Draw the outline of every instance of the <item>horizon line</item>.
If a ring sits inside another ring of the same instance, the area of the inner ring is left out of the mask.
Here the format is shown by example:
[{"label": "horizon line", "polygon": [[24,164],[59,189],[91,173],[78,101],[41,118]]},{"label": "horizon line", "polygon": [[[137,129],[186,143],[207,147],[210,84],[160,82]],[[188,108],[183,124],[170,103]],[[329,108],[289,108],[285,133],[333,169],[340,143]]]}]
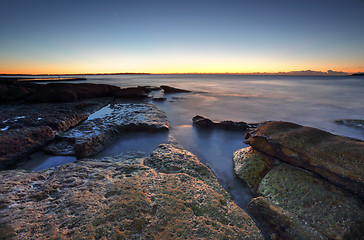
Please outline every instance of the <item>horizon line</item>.
[{"label": "horizon line", "polygon": [[161,72],[159,73],[137,72],[115,72],[109,73],[111,72],[97,73],[41,73],[33,74],[23,73],[19,74],[13,73],[0,73],[0,76],[51,76],[82,75],[304,75],[308,76],[312,75],[335,76],[340,76],[356,74],[363,74],[363,72],[348,72],[334,71],[328,70],[327,72],[308,70],[303,70],[299,71],[279,72],[218,72],[183,72],[165,73]]}]

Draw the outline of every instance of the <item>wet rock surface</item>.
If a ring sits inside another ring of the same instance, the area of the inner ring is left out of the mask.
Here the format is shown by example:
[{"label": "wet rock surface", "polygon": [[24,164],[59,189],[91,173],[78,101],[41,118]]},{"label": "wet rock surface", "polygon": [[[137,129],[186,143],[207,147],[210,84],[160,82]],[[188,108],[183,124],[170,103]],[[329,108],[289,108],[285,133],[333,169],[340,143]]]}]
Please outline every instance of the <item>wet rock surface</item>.
[{"label": "wet rock surface", "polygon": [[198,116],[193,117],[192,122],[193,120],[193,125],[200,128],[217,128],[227,130],[240,131],[244,131],[248,128],[251,127],[255,127],[255,125],[253,126],[251,126],[244,122],[223,121],[219,122],[214,122],[211,120],[202,116],[196,115]]},{"label": "wet rock surface", "polygon": [[175,142],[169,142],[156,149],[147,162],[149,166],[144,165],[141,160],[117,162],[105,159],[91,160],[86,160],[60,167],[37,172],[28,172],[21,170],[0,171],[0,230],[2,238],[9,239],[73,239],[77,238],[118,239],[262,239],[261,233],[250,217],[233,202],[227,195],[208,168],[198,163],[198,159]]},{"label": "wet rock surface", "polygon": [[[68,155],[74,153],[79,158],[90,156],[99,152],[116,137],[121,135],[129,131],[144,131],[148,132],[164,131],[169,129],[169,123],[166,114],[163,112],[158,110],[156,106],[147,103],[139,102],[132,103],[123,101],[116,101],[103,108],[89,116],[88,119],[81,124],[58,136],[57,140],[48,147],[47,151],[55,154],[64,155]],[[69,144],[73,145],[73,150]]]},{"label": "wet rock surface", "polygon": [[90,113],[111,101],[107,98],[93,100],[92,99],[71,103],[65,103],[61,104],[53,103],[27,104],[2,104],[0,108],[0,170],[8,166],[15,165],[18,161],[34,151],[38,150],[51,140],[58,134],[78,124],[86,119]]},{"label": "wet rock surface", "polygon": [[248,138],[246,142],[256,149],[267,154],[278,158],[288,163],[314,172],[327,179],[333,183],[357,194],[362,198],[364,197],[364,142],[362,141],[341,136],[334,135],[324,131],[295,124],[286,122],[268,122],[257,129],[250,132],[247,136]]}]

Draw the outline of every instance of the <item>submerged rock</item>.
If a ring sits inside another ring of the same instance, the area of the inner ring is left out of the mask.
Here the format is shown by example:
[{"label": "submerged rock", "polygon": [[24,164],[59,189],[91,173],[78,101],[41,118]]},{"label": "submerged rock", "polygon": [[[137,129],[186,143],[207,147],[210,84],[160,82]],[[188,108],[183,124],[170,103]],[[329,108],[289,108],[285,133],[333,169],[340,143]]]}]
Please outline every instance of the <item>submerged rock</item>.
[{"label": "submerged rock", "polygon": [[336,123],[350,127],[352,127],[362,130],[364,130],[364,120],[356,119],[346,119],[342,120],[337,120],[335,121]]},{"label": "submerged rock", "polygon": [[224,121],[218,122],[214,122],[211,120],[202,116],[196,115],[198,116],[193,117],[192,122],[193,120],[193,125],[200,128],[217,128],[227,130],[239,131],[243,131],[250,127],[247,123],[243,122]]},{"label": "submerged rock", "polygon": [[68,154],[70,151],[69,146],[64,142],[74,143],[74,149],[75,155],[79,158],[90,156],[99,152],[117,136],[121,135],[128,131],[147,131],[151,132],[156,131],[163,131],[169,129],[169,123],[166,114],[163,112],[158,110],[157,107],[151,104],[143,103],[114,103],[107,106],[92,114],[85,122],[58,136],[59,140],[49,147],[48,150],[58,154]]},{"label": "submerged rock", "polygon": [[[266,214],[267,206],[259,207],[252,211],[254,217],[263,218],[263,222],[269,225],[274,223],[279,216],[284,215],[286,211],[295,215],[306,223],[310,228],[314,228],[328,239],[349,239],[348,236],[362,236],[364,227],[364,211],[362,202],[353,195],[333,185],[329,182],[313,173],[285,164],[281,164],[275,167],[266,174],[262,180],[258,188],[258,192],[267,199],[281,208],[285,211],[279,210],[271,212],[271,215],[278,215],[272,219],[262,217]],[[277,234],[281,234],[283,230],[276,228]],[[295,223],[291,228],[295,228]],[[358,238],[349,238],[352,239],[360,239]],[[298,229],[302,229],[300,225]]]},{"label": "submerged rock", "polygon": [[37,172],[27,172],[22,170],[0,171],[0,228],[1,236],[6,239],[73,239],[77,238],[116,239],[263,239],[260,231],[249,216],[231,200],[208,168],[199,163],[196,157],[183,149],[174,142],[162,145],[158,148],[147,162],[153,166],[149,167],[138,161],[132,162],[95,161],[89,160]]},{"label": "submerged rock", "polygon": [[247,134],[247,143],[258,150],[295,166],[301,167],[316,173],[337,185],[355,193],[364,198],[364,142],[362,141],[341,136],[334,135],[324,131],[295,124],[286,122],[268,122]]}]

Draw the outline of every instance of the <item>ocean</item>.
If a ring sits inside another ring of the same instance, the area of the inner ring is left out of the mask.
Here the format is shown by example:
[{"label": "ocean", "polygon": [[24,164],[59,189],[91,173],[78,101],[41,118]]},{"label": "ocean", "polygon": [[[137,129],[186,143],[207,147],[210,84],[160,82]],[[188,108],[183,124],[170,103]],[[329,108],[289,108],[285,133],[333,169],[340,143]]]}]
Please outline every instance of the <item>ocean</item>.
[{"label": "ocean", "polygon": [[[364,119],[364,77],[326,76],[287,76],[265,75],[202,75],[147,75],[131,74],[129,75],[86,75],[87,83],[108,84],[122,87],[143,86],[147,85],[154,86],[166,85],[192,91],[191,93],[168,94],[166,101],[152,101],[158,108],[166,112],[171,124],[170,134],[146,134],[138,133],[122,136],[104,150],[99,156],[111,156],[123,153],[131,156],[137,152],[137,156],[148,156],[153,149],[171,136],[175,137],[184,147],[199,157],[200,160],[212,170],[223,187],[229,192],[236,203],[244,209],[253,195],[243,182],[236,178],[233,172],[233,166],[232,155],[234,151],[247,146],[243,143],[244,139],[243,133],[218,130],[200,130],[192,127],[192,118],[196,115],[201,115],[216,121],[229,120],[253,123],[274,120],[287,121],[321,129],[332,133],[364,140],[364,131],[356,128],[339,125],[334,121],[342,119]],[[52,156],[35,156],[34,161],[22,168],[33,170],[37,170],[69,162],[75,161],[75,159],[62,159]]]}]

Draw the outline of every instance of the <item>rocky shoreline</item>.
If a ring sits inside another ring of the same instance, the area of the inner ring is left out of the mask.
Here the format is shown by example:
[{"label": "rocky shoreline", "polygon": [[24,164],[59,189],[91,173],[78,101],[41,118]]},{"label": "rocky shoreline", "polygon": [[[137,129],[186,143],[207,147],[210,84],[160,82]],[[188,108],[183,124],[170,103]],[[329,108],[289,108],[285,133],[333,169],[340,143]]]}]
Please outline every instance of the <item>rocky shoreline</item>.
[{"label": "rocky shoreline", "polygon": [[[195,127],[245,132],[246,142],[251,146],[234,153],[235,172],[257,195],[249,202],[247,212],[237,206],[212,173],[195,155],[185,149],[172,137],[166,142],[160,145],[147,157],[126,159],[120,156],[88,158],[101,151],[117,137],[129,132],[152,132],[170,130],[167,115],[145,99],[164,100],[160,93],[183,93],[188,91],[165,86],[155,87],[145,86],[123,89],[114,86],[91,84],[54,83],[42,85],[1,79],[0,84],[1,101],[0,122],[0,233],[0,239],[237,239],[359,239],[363,236],[364,218],[363,200],[364,142],[331,134],[320,130],[284,122],[269,122],[258,124],[227,121],[215,122],[198,115],[192,120]],[[41,151],[56,155],[76,156],[78,161],[61,166],[34,172],[17,169],[9,170],[27,159],[30,153]]]}]

